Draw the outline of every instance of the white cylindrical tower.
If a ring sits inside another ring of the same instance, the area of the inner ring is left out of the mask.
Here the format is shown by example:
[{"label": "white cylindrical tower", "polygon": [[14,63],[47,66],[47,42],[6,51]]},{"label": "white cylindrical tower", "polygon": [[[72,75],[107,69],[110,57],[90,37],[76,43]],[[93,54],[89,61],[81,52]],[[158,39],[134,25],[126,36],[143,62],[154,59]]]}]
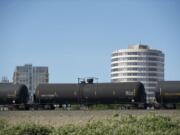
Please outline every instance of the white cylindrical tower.
[{"label": "white cylindrical tower", "polygon": [[164,55],[161,51],[153,49],[151,49],[146,45],[139,44],[137,45],[130,45],[127,49],[123,49],[117,50],[112,52],[111,65],[111,81],[114,82],[130,82],[139,81],[143,83],[145,87],[147,96],[147,101],[149,102],[154,101],[154,91],[156,87],[158,81],[160,81],[164,80]]}]

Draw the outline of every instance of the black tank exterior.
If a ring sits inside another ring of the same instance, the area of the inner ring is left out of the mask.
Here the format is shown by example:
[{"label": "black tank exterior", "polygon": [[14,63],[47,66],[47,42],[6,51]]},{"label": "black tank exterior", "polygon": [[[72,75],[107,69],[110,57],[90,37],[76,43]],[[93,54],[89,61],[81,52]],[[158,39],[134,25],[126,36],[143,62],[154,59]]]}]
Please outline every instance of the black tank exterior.
[{"label": "black tank exterior", "polygon": [[145,91],[143,85],[140,83],[133,82],[130,82],[126,83],[107,83],[93,84],[88,84],[84,86],[83,97],[84,101],[85,101],[88,103],[124,103],[141,102],[145,102],[146,97],[145,95]]},{"label": "black tank exterior", "polygon": [[77,103],[79,98],[79,88],[78,84],[39,84],[37,88],[35,94],[35,102],[38,103],[50,103],[48,104],[57,103],[62,104],[73,103]]},{"label": "black tank exterior", "polygon": [[161,81],[163,82],[158,82],[157,90],[155,96],[156,94],[156,98],[157,102],[162,103],[180,103],[180,81]]},{"label": "black tank exterior", "polygon": [[29,98],[28,94],[28,90],[26,86],[24,85],[19,84],[7,83],[0,83],[0,105],[9,104],[25,104],[27,103]]},{"label": "black tank exterior", "polygon": [[38,103],[50,103],[65,104],[70,103],[68,104],[86,103],[90,104],[99,103],[128,103],[137,102],[145,103],[146,99],[145,90],[143,84],[138,82],[125,82],[123,83],[105,83],[85,84],[41,84],[37,87],[35,95],[36,99],[35,102]]}]

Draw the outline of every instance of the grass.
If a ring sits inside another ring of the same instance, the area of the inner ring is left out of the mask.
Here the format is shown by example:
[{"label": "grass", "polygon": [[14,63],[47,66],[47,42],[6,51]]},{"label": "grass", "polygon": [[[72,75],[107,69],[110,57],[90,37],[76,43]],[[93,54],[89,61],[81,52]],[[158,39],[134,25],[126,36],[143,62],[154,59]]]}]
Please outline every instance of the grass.
[{"label": "grass", "polygon": [[64,125],[59,127],[55,127],[50,125],[45,125],[30,123],[26,123],[15,125],[10,124],[6,121],[4,120],[0,120],[0,135],[180,135],[180,121],[178,120],[171,119],[170,117],[166,116],[161,116],[154,114],[149,114],[141,116],[130,115],[120,116],[119,114],[115,114],[110,118],[97,121],[92,120],[87,123],[84,125],[77,125],[79,126],[72,124]]}]

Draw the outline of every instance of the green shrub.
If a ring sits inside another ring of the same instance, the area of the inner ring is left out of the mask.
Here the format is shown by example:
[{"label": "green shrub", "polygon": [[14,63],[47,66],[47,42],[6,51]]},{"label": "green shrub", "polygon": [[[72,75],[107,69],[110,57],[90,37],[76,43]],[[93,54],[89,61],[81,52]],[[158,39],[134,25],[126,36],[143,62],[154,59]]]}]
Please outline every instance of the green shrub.
[{"label": "green shrub", "polygon": [[116,113],[112,116],[114,117],[118,117],[119,115],[120,114]]},{"label": "green shrub", "polygon": [[9,126],[8,125],[8,124],[6,120],[2,119],[0,119],[0,131]]},{"label": "green shrub", "polygon": [[176,120],[172,120],[170,117],[158,116],[154,114],[143,116],[125,115],[119,116],[119,114],[115,114],[110,118],[105,120],[97,121],[91,121],[89,122],[85,125],[80,126],[72,125],[65,125],[58,128],[53,127],[49,126],[45,126],[34,124],[29,124],[11,125],[6,122],[2,120],[0,120],[0,135],[179,135],[180,133],[180,121]]},{"label": "green shrub", "polygon": [[52,133],[53,129],[52,131],[53,128],[51,126],[51,128],[47,126],[38,125],[34,124],[20,124],[22,125],[10,126],[9,126],[0,131],[0,135],[50,135],[48,134]]}]

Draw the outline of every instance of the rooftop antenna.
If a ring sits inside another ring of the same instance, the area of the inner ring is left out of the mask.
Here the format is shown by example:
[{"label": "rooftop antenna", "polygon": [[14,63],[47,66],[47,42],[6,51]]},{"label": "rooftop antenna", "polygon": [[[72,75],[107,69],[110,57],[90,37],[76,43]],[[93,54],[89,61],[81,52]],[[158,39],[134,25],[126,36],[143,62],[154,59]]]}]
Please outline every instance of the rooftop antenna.
[{"label": "rooftop antenna", "polygon": [[4,83],[9,83],[9,81],[7,77],[5,76],[3,76],[1,82]]}]

